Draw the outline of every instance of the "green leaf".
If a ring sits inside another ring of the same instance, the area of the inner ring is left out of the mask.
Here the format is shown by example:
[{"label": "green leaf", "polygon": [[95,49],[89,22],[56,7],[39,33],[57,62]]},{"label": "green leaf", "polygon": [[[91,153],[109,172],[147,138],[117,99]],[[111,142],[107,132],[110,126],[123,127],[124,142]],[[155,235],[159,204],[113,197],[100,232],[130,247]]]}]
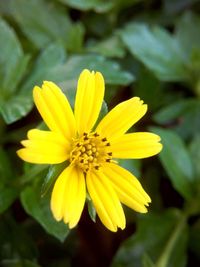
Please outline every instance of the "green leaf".
[{"label": "green leaf", "polygon": [[89,196],[87,197],[88,211],[89,215],[93,222],[96,222],[96,210],[90,197]]},{"label": "green leaf", "polygon": [[142,259],[142,267],[157,267],[155,265],[147,254],[144,254],[144,255]]},{"label": "green leaf", "polygon": [[[186,257],[185,253],[186,247],[187,229],[184,221],[182,224],[182,215],[176,210],[171,209],[164,212],[160,214],[149,213],[143,216],[140,216],[137,223],[137,232],[126,240],[121,246],[118,251],[113,261],[112,267],[120,267],[124,266],[129,267],[135,266],[139,267],[144,266],[153,266],[151,265],[144,265],[144,261],[146,261],[145,263],[155,261],[159,259],[161,255],[165,255],[165,253],[170,253],[166,256],[168,256],[168,261],[166,267],[173,266],[180,267],[184,267]],[[144,254],[148,255],[148,261],[143,259],[143,266],[142,263],[142,258]],[[173,238],[173,245],[171,242],[171,251],[168,250],[168,246]],[[160,266],[155,264],[156,267],[162,267]]]},{"label": "green leaf", "polygon": [[37,220],[46,231],[63,242],[69,233],[69,229],[68,229],[67,225],[62,222],[58,222],[54,219],[50,210],[50,197],[47,197],[47,195],[43,198],[41,198],[41,186],[39,185],[35,186],[31,185],[33,186],[28,186],[21,194],[21,201],[24,208],[27,213]]},{"label": "green leaf", "polygon": [[194,193],[194,171],[192,162],[189,153],[182,140],[174,131],[168,130],[156,127],[151,127],[150,130],[157,134],[161,137],[161,142],[163,145],[163,149],[159,155],[159,159],[161,160],[162,164],[166,171],[174,187],[184,198],[188,199],[193,197]]},{"label": "green leaf", "polygon": [[14,93],[19,82],[26,69],[28,61],[28,57],[24,55],[21,45],[15,33],[11,27],[4,21],[0,18],[0,51],[1,49],[0,58],[0,75],[1,83],[0,90],[1,94],[0,95],[1,99],[5,99],[5,100]]},{"label": "green leaf", "polygon": [[191,159],[193,163],[195,173],[195,177],[199,184],[200,187],[200,163],[199,165],[200,159],[200,135],[196,135],[192,140],[190,144],[189,149],[191,157]]},{"label": "green leaf", "polygon": [[63,46],[57,43],[53,43],[43,50],[38,57],[32,69],[30,74],[22,86],[21,91],[27,93],[27,92],[31,93],[33,88],[35,85],[39,85],[41,84],[43,80],[51,80],[51,77],[49,73],[50,71],[55,69],[66,61],[66,54],[64,49]]},{"label": "green leaf", "polygon": [[27,93],[23,92],[21,92],[17,95],[12,97],[8,100],[4,102],[5,101],[0,101],[0,111],[2,116],[4,120],[7,124],[10,124],[27,115],[27,114],[30,110],[32,107],[32,100]]},{"label": "green leaf", "polygon": [[184,49],[184,53],[186,57],[187,55],[188,60],[190,60],[192,51],[197,48],[200,48],[200,17],[196,15],[191,12],[185,12],[187,13],[182,13],[184,14],[178,18],[176,25],[176,29],[175,34],[178,41],[181,45],[182,49]]},{"label": "green leaf", "polygon": [[124,43],[132,54],[139,60],[156,75],[159,80],[166,81],[184,81],[188,79],[189,75],[185,67],[184,56],[180,46],[176,39],[171,36],[167,31],[162,28],[155,26],[150,28],[145,24],[135,23],[131,23],[126,26],[120,33],[122,39]]},{"label": "green leaf", "polygon": [[56,82],[66,82],[67,88],[76,88],[78,77],[82,70],[85,68],[92,70],[99,71],[103,73],[105,80],[107,84],[118,85],[128,85],[134,80],[134,76],[130,73],[126,71],[121,70],[118,63],[114,61],[108,60],[104,57],[97,55],[74,55],[69,58],[65,64],[56,68],[51,70],[49,74],[51,74],[52,79]]},{"label": "green leaf", "polygon": [[16,184],[18,184],[18,183],[22,186],[23,186],[28,183],[29,183],[33,180],[39,175],[46,174],[46,171],[48,167],[48,165],[44,164],[33,165],[33,164],[25,162],[24,165],[24,174],[16,179],[15,180]]},{"label": "green leaf", "polygon": [[13,172],[12,170],[12,166],[9,158],[8,155],[5,150],[1,147],[0,148],[0,172],[1,182],[5,183],[10,181],[10,180],[14,178]]},{"label": "green leaf", "polygon": [[82,51],[83,47],[84,38],[85,30],[83,24],[79,22],[79,23],[74,24],[72,28],[71,26],[69,33],[68,32],[69,39],[67,43],[67,47],[69,52],[74,52],[78,53]]},{"label": "green leaf", "polygon": [[68,35],[71,26],[71,22],[68,17],[65,10],[58,6],[52,2],[41,0],[28,0],[30,1],[22,0],[16,0],[12,2],[12,12],[14,17],[24,33],[35,45],[35,46],[39,48],[43,48],[47,45],[55,41],[60,41],[66,45],[69,40]]},{"label": "green leaf", "polygon": [[163,1],[164,3],[164,7],[165,11],[167,14],[168,15],[173,15],[181,12],[182,11],[183,11],[189,7],[190,7],[197,2],[199,1],[197,0],[165,0]]},{"label": "green leaf", "polygon": [[5,185],[1,183],[0,184],[0,214],[4,212],[6,210],[7,210],[17,197],[18,195],[18,190],[15,188],[7,186],[9,185]]},{"label": "green leaf", "polygon": [[125,49],[118,35],[115,34],[106,39],[102,41],[93,43],[94,42],[89,43],[87,50],[93,52],[100,54],[107,57],[114,57],[123,58],[125,55]]},{"label": "green leaf", "polygon": [[108,112],[108,108],[107,104],[103,99],[103,101],[99,115],[98,119],[94,127],[94,129],[105,116]]},{"label": "green leaf", "polygon": [[200,106],[200,101],[199,101],[195,99],[186,99],[170,104],[169,104],[161,109],[155,114],[154,114],[153,118],[155,122],[163,125],[173,123],[173,121],[179,118],[182,118],[183,115],[191,111],[194,106]]},{"label": "green leaf", "polygon": [[18,91],[18,95],[14,95],[6,101],[0,101],[0,111],[6,123],[10,124],[14,122],[27,115],[33,106],[32,94],[32,90],[35,85],[40,85],[43,80],[51,80],[51,74],[48,74],[50,70],[61,64],[65,61],[66,55],[63,46],[56,43],[47,47],[39,56],[33,66],[33,68],[25,81],[22,86]]},{"label": "green leaf", "polygon": [[145,68],[141,68],[137,78],[136,85],[133,89],[134,90],[134,94],[139,97],[146,103],[148,103],[148,108],[151,111],[158,108],[159,107],[164,103],[166,95],[163,89],[163,86],[159,80],[149,71]]},{"label": "green leaf", "polygon": [[51,165],[48,170],[48,172],[45,178],[41,188],[41,197],[44,197],[55,181],[61,173],[67,166],[67,163],[65,162],[63,163],[58,164],[54,165]]},{"label": "green leaf", "polygon": [[176,27],[176,38],[177,40],[180,44],[184,53],[186,59],[188,63],[186,64],[188,65],[191,77],[191,82],[190,80],[191,85],[194,90],[197,90],[197,94],[199,94],[199,84],[200,62],[200,17],[196,15],[191,12],[186,12],[181,16],[177,22]]},{"label": "green leaf", "polygon": [[[74,98],[75,90],[77,83],[79,75],[84,68],[87,68],[101,71],[105,77],[106,83],[111,84],[122,85],[126,85],[132,82],[134,79],[133,75],[128,72],[121,70],[119,64],[113,61],[109,61],[105,58],[100,56],[91,55],[79,56],[73,56],[69,58],[65,64],[66,59],[66,55],[64,50],[62,46],[56,43],[49,46],[44,50],[38,58],[30,74],[24,83],[19,91],[18,95],[11,98],[5,103],[0,101],[0,110],[4,119],[8,124],[12,123],[17,120],[26,115],[31,109],[33,105],[32,96],[32,90],[35,85],[40,85],[43,80],[50,80],[60,84],[71,101],[72,105],[72,98]],[[64,89],[67,88],[67,91]]]},{"label": "green leaf", "polygon": [[200,114],[200,102],[198,99],[194,99],[190,98],[192,99],[184,99],[171,104],[166,106],[161,109],[155,114],[154,114],[153,118],[155,122],[164,125],[174,125],[174,129],[177,133],[186,138],[187,137],[194,136],[194,135],[199,133],[200,129],[200,122],[199,118]]},{"label": "green leaf", "polygon": [[73,8],[78,9],[83,11],[87,11],[93,9],[98,12],[105,12],[110,10],[113,6],[114,1],[109,1],[107,2],[99,0],[83,0],[85,1],[79,0],[61,0],[59,1]]},{"label": "green leaf", "polygon": [[133,160],[122,159],[118,160],[118,161],[120,165],[121,166],[128,170],[129,171],[137,177],[139,177],[137,178],[141,177],[141,161],[139,160]]},{"label": "green leaf", "polygon": [[10,183],[15,177],[12,170],[12,166],[8,157],[5,151],[1,148],[0,149],[0,213],[2,213],[9,208],[16,198],[18,194],[18,189],[11,186]]}]

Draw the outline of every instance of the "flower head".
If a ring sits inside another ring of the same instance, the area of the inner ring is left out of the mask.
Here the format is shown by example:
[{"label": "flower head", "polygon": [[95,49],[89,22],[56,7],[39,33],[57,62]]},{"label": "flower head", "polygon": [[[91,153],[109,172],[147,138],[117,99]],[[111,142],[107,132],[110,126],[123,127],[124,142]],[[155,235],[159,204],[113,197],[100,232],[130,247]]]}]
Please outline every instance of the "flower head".
[{"label": "flower head", "polygon": [[88,192],[100,219],[105,226],[112,231],[117,231],[118,227],[124,230],[125,226],[125,218],[121,202],[138,212],[143,213],[147,212],[146,206],[151,202],[150,198],[144,190],[137,178],[128,171],[118,165],[116,161],[117,158],[127,158],[136,159],[149,157],[159,153],[162,148],[159,136],[148,132],[126,133],[128,129],[142,117],[147,112],[147,107],[138,97],[134,97],[119,104],[114,108],[102,119],[99,124],[95,127],[100,111],[104,95],[104,79],[100,72],[91,72],[85,69],[80,75],[78,82],[76,97],[75,101],[74,114],[66,97],[58,86],[52,82],[44,81],[42,87],[35,86],[33,92],[34,101],[38,110],[50,131],[45,131],[37,129],[30,130],[27,135],[28,139],[21,142],[24,147],[17,151],[19,157],[28,162],[40,164],[57,164],[66,161],[70,163],[59,176],[56,181],[52,192],[51,201],[51,209],[56,221],[64,220],[64,222],[69,224],[69,228],[75,227],[80,219],[84,206],[86,198],[86,192]]}]

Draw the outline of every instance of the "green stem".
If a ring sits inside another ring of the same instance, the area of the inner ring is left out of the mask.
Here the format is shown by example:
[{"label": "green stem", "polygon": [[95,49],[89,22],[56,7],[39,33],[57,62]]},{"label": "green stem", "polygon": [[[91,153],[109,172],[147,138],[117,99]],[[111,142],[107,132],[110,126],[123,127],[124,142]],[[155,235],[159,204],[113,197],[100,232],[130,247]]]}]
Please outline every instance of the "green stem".
[{"label": "green stem", "polygon": [[186,224],[187,218],[188,217],[184,214],[183,214],[173,232],[170,238],[167,243],[163,252],[160,256],[156,264],[155,263],[155,267],[167,267],[170,257],[176,243],[184,228]]}]

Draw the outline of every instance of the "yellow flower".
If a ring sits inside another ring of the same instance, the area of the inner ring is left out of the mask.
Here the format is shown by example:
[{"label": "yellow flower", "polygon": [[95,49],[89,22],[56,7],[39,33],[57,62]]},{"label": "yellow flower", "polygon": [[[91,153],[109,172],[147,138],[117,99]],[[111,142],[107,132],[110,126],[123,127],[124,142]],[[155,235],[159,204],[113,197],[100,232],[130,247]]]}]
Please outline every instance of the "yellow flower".
[{"label": "yellow flower", "polygon": [[103,224],[111,231],[117,231],[118,227],[124,230],[125,226],[125,218],[121,202],[139,213],[146,213],[148,204],[151,200],[135,176],[128,171],[118,165],[114,159],[119,158],[127,158],[136,159],[150,157],[160,152],[162,148],[159,136],[148,132],[126,133],[128,129],[142,117],[147,112],[147,107],[138,97],[134,97],[119,104],[114,108],[95,126],[101,108],[104,95],[104,78],[100,72],[89,71],[85,68],[80,75],[78,82],[74,111],[74,114],[67,99],[58,86],[52,82],[46,81],[43,83],[42,88],[35,86],[33,92],[33,96],[36,106],[44,121],[50,130],[46,132],[35,128],[27,132],[28,140],[21,141],[24,148],[17,151],[18,156],[27,162],[41,164],[57,164],[65,161],[69,161],[69,166],[64,169],[57,179],[54,186],[51,198],[51,208],[53,215],[57,221],[63,220],[71,228],[76,226],[81,216],[84,206],[86,198],[86,191],[89,194],[98,215]]}]

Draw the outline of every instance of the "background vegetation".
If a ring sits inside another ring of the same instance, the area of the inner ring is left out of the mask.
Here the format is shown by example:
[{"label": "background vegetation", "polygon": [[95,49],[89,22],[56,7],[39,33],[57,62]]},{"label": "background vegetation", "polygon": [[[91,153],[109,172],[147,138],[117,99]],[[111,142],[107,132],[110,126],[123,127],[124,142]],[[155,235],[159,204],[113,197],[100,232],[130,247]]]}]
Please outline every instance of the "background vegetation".
[{"label": "background vegetation", "polygon": [[[93,0],[0,0],[0,178],[0,267],[37,267],[41,266],[56,267],[86,266],[107,267],[169,267],[200,266],[200,123],[200,0],[113,0],[107,1]],[[32,102],[32,89],[34,85],[41,85],[43,80],[51,80],[59,84],[73,104],[77,78],[83,68],[102,71],[106,81],[106,101],[109,109],[121,101],[135,95],[141,97],[149,106],[148,112],[142,121],[135,126],[133,130],[150,130],[161,135],[164,148],[160,156],[140,161],[129,160],[120,162],[138,177],[153,201],[147,215],[140,215],[126,208],[127,228],[116,233],[109,232],[97,219],[94,224],[95,215],[90,202],[88,214],[87,205],[78,227],[70,232],[65,224],[53,220],[49,207],[49,201],[52,185],[62,168],[62,164],[56,167],[25,164],[17,157],[15,152],[20,146],[19,142],[26,137],[26,131],[41,124],[41,119]]]}]

